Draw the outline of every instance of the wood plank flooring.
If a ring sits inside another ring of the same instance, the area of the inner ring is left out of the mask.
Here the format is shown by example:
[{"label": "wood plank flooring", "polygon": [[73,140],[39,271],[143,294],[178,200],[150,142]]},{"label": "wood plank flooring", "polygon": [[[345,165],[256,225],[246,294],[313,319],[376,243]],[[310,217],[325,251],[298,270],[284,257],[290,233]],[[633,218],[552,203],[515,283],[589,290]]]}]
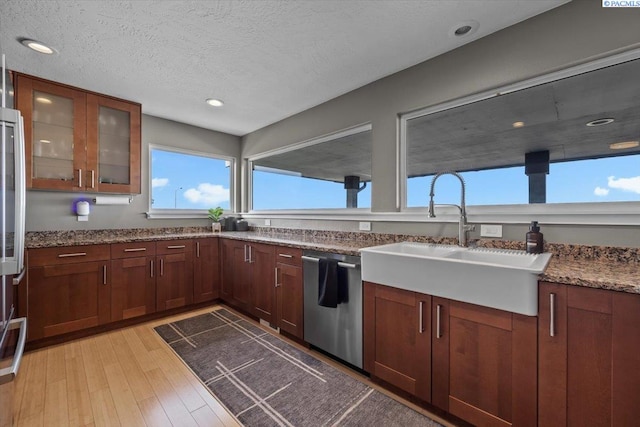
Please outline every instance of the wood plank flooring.
[{"label": "wood plank flooring", "polygon": [[[209,391],[153,330],[155,326],[209,312],[221,306],[216,305],[144,323],[134,326],[30,352],[24,355],[15,386],[14,420],[16,426],[154,426],[189,426],[228,427],[240,425],[212,395]],[[312,352],[314,356],[441,423],[447,427],[452,424],[405,400],[398,397],[374,384],[365,377],[316,352]],[[310,351],[290,340],[284,339],[303,351]],[[270,328],[258,325],[272,334]]]},{"label": "wood plank flooring", "polygon": [[228,427],[240,426],[153,330],[157,325],[211,311],[213,307],[202,309],[38,350],[25,354],[15,386],[14,420],[17,426],[220,426]]}]

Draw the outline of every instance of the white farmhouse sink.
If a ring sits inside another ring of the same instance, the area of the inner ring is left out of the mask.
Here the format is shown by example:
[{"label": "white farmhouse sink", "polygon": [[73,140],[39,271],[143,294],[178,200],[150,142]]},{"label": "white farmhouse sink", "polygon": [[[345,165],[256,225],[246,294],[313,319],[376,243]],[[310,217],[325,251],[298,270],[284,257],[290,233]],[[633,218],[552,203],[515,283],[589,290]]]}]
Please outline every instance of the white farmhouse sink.
[{"label": "white farmhouse sink", "polygon": [[543,272],[551,258],[551,253],[537,254],[528,254],[522,251],[480,248],[466,248],[455,246],[405,242],[397,243],[361,249],[362,280],[408,290],[532,316],[537,315],[538,307],[537,291],[538,287],[538,274]]}]

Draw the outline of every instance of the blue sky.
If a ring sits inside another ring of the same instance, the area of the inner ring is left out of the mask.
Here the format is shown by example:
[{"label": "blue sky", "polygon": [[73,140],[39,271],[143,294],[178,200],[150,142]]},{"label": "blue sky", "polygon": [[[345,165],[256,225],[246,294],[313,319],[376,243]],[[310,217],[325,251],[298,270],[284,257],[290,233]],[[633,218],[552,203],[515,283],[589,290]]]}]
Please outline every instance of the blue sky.
[{"label": "blue sky", "polygon": [[[229,170],[224,160],[182,154],[154,149],[152,155],[152,187],[153,208],[204,209],[217,206],[229,209]],[[550,164],[550,173],[547,177],[547,203],[640,201],[640,154],[599,159],[556,163]],[[346,204],[346,194],[343,184],[259,171],[254,171],[254,209],[283,209],[344,208]],[[486,171],[463,173],[466,183],[466,205],[528,204],[528,181],[523,166]],[[435,203],[460,203],[460,183],[455,177],[443,176],[437,180],[435,192]],[[408,207],[427,206],[429,199],[429,189],[432,177],[411,178],[408,182]],[[358,196],[358,207],[367,208],[371,207],[371,182]]]}]

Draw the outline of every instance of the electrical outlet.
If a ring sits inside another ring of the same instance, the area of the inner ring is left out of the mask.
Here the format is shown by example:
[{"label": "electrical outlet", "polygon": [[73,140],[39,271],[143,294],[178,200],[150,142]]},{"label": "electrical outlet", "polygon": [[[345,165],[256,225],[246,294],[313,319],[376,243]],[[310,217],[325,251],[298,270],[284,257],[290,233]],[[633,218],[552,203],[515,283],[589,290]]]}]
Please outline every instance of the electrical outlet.
[{"label": "electrical outlet", "polygon": [[271,226],[271,220],[269,219],[265,219],[264,221],[264,225],[267,226]]},{"label": "electrical outlet", "polygon": [[482,224],[481,227],[481,237],[496,237],[501,238],[502,236],[502,225],[490,224]]},{"label": "electrical outlet", "polygon": [[371,231],[371,222],[359,222],[359,230],[362,231]]}]

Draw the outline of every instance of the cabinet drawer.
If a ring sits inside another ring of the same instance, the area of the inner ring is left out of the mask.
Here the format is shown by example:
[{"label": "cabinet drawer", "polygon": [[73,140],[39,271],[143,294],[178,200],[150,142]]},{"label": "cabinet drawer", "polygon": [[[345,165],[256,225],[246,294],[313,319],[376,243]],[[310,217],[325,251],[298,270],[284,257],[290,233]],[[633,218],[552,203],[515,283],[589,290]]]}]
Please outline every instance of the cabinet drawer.
[{"label": "cabinet drawer", "polygon": [[156,253],[156,242],[130,242],[132,243],[111,244],[111,258],[114,259],[130,258],[146,256],[154,256]]},{"label": "cabinet drawer", "polygon": [[156,253],[159,255],[169,254],[180,253],[192,250],[192,240],[171,240],[169,241],[160,241],[156,242]]},{"label": "cabinet drawer", "polygon": [[68,264],[82,262],[110,260],[110,245],[104,245],[96,245],[72,246],[49,248],[29,249],[29,266],[32,267],[50,265]]},{"label": "cabinet drawer", "polygon": [[302,260],[301,258],[302,254],[302,250],[297,248],[291,248],[287,247],[277,246],[275,249],[276,258],[276,262],[286,264],[297,266],[302,266]]}]

